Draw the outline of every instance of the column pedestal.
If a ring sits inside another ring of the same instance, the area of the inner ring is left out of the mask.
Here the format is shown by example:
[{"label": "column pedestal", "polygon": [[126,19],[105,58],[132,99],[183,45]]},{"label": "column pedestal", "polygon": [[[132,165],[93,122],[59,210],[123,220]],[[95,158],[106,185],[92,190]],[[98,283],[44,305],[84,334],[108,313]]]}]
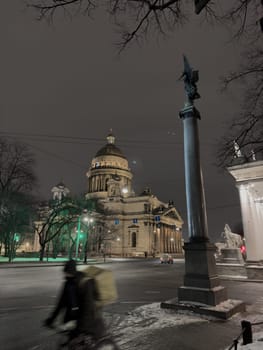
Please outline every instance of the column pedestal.
[{"label": "column pedestal", "polygon": [[184,244],[185,256],[185,268],[184,285],[178,289],[178,301],[181,302],[193,302],[191,301],[208,305],[216,305],[227,299],[227,292],[224,286],[220,286],[220,281],[217,274],[214,254],[215,254],[216,247],[212,244],[207,242],[190,242]]},{"label": "column pedestal", "polygon": [[185,258],[185,266],[184,285],[178,288],[178,297],[161,303],[161,308],[178,310],[176,311],[184,310],[199,314],[211,316],[222,319],[227,319],[231,317],[236,313],[245,311],[245,305],[243,301],[239,300],[227,299],[227,292],[225,287],[220,285],[220,281],[217,274],[216,265],[214,254],[216,249],[214,245],[208,242],[190,242],[184,244]]}]

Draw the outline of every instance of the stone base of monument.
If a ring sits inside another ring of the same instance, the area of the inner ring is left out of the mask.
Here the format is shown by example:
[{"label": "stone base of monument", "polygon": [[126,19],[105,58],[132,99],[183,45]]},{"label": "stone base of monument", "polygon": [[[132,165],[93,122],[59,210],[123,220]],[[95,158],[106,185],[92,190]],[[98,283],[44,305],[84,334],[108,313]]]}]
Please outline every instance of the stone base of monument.
[{"label": "stone base of monument", "polygon": [[239,264],[221,263],[216,263],[217,271],[219,278],[223,279],[224,277],[228,277],[240,279],[244,279],[244,280],[248,278],[246,269],[245,264]]},{"label": "stone base of monument", "polygon": [[216,305],[227,299],[226,289],[220,285],[220,281],[217,274],[215,259],[214,254],[216,249],[213,243],[206,242],[188,242],[184,244],[185,258],[185,266],[184,285],[178,289],[178,301],[184,301],[195,302],[208,305]]},{"label": "stone base of monument", "polygon": [[185,258],[185,266],[184,285],[178,288],[178,300],[169,301],[161,304],[161,307],[166,307],[178,309],[185,309],[193,312],[205,314],[225,319],[231,317],[234,313],[242,311],[245,309],[245,304],[241,301],[228,301],[226,288],[220,285],[220,281],[217,272],[215,258],[215,254],[216,248],[214,244],[206,241],[192,241],[184,244]]},{"label": "stone base of monument", "polygon": [[187,302],[180,301],[176,298],[161,303],[161,308],[166,309],[170,309],[181,312],[186,312],[195,313],[200,315],[204,315],[226,320],[233,316],[234,314],[246,311],[244,302],[237,300],[229,299],[222,302],[214,306],[197,303],[191,302]]},{"label": "stone base of monument", "polygon": [[244,260],[242,256],[241,252],[239,248],[222,248],[221,251],[221,253],[218,259],[217,258],[218,262],[223,263],[240,264],[244,264]]},{"label": "stone base of monument", "polygon": [[212,288],[204,288],[189,286],[183,286],[179,287],[178,292],[178,300],[183,302],[187,302],[187,301],[201,304],[214,306],[219,304],[227,299],[227,292],[225,287],[219,285]]},{"label": "stone base of monument", "polygon": [[228,276],[246,279],[247,277],[247,273],[244,260],[241,253],[239,248],[223,248],[222,247],[220,256],[216,259],[216,263],[217,271],[218,275],[222,278],[225,276]]}]

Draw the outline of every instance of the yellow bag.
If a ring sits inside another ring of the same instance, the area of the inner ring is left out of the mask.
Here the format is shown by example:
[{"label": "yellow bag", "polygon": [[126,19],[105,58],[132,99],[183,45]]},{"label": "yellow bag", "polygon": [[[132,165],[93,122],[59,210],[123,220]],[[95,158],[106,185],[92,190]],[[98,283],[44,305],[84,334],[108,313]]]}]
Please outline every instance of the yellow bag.
[{"label": "yellow bag", "polygon": [[96,300],[96,304],[99,308],[100,307],[107,305],[116,301],[118,297],[116,285],[113,275],[112,271],[102,268],[95,266],[90,266],[83,270],[83,271],[86,277],[83,279],[88,278],[93,278],[95,281],[98,294],[98,300]]}]

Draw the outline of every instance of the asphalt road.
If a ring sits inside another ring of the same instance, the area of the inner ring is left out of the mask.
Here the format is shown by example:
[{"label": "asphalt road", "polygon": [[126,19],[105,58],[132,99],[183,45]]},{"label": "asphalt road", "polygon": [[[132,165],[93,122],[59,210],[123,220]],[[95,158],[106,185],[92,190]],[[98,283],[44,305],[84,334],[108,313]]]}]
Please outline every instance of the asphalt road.
[{"label": "asphalt road", "polygon": [[[42,321],[46,318],[54,304],[63,280],[62,266],[46,266],[44,267],[6,268],[0,267],[0,350],[21,350],[38,349],[38,344],[53,341],[52,334],[41,326]],[[148,260],[118,261],[107,263],[103,266],[112,270],[116,279],[119,296],[118,302],[106,308],[107,312],[120,318],[140,305],[172,299],[177,296],[177,288],[182,285],[184,269],[184,264],[183,260],[178,260],[172,265],[163,265],[157,260]],[[228,298],[241,299],[249,305],[251,314],[263,305],[262,290],[263,284],[232,281],[221,281],[228,288]],[[226,327],[218,326],[222,333],[226,332]],[[160,340],[160,335],[156,334],[156,345]],[[147,349],[147,345],[136,348],[140,350]],[[238,328],[233,327],[233,334],[237,333]],[[169,342],[169,336],[161,342]],[[192,346],[184,349],[197,349]],[[173,349],[167,345],[165,349]],[[189,341],[186,335],[185,342]],[[160,346],[155,348],[160,350]],[[84,268],[80,265],[79,269]]]}]

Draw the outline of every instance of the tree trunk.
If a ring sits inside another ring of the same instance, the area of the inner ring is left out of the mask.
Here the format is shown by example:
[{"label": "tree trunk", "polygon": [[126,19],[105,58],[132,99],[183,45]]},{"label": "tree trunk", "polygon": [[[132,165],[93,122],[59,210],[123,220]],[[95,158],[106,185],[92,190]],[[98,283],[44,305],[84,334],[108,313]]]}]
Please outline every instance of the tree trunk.
[{"label": "tree trunk", "polygon": [[13,239],[13,236],[11,236],[11,240],[9,242],[8,258],[8,261],[11,262],[13,261],[14,257],[15,253],[14,255],[15,249],[15,243]]},{"label": "tree trunk", "polygon": [[87,261],[88,249],[88,240],[86,240],[84,250],[84,261],[83,261],[86,265]]},{"label": "tree trunk", "polygon": [[9,249],[8,256],[8,262],[12,262],[12,249]]},{"label": "tree trunk", "polygon": [[5,238],[4,251],[4,256],[7,257],[9,256],[9,242],[8,238]]},{"label": "tree trunk", "polygon": [[46,244],[42,245],[41,246],[40,252],[39,261],[43,261],[44,257],[45,249],[45,245]]}]

